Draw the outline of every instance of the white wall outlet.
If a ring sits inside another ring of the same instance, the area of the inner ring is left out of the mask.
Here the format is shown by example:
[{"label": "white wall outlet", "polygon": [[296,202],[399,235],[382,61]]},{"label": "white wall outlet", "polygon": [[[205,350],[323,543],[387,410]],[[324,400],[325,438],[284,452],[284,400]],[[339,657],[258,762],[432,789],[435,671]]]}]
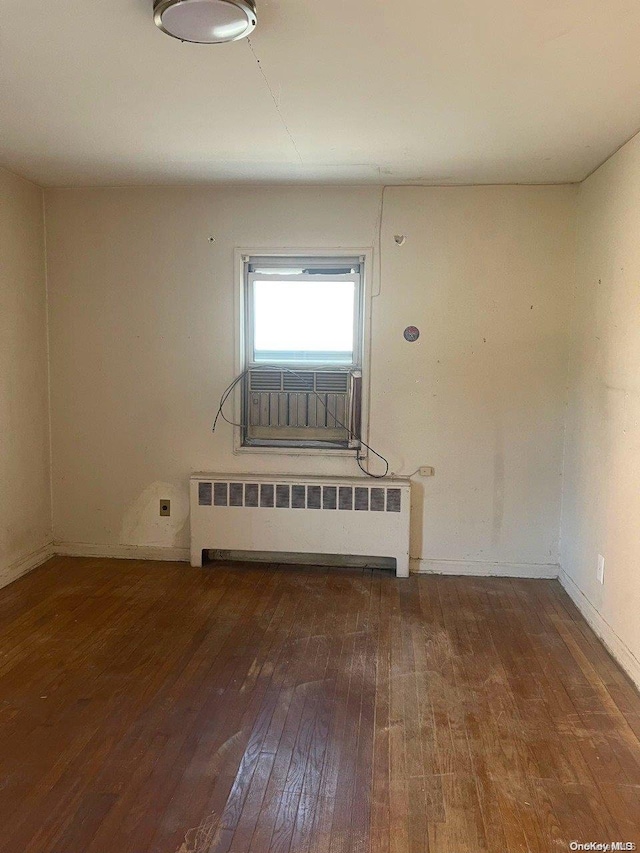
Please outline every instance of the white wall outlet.
[{"label": "white wall outlet", "polygon": [[600,583],[604,585],[604,577],[605,561],[604,556],[598,554],[597,569],[597,578]]},{"label": "white wall outlet", "polygon": [[419,468],[419,475],[422,477],[431,477],[435,475],[435,468],[428,466],[423,466]]}]

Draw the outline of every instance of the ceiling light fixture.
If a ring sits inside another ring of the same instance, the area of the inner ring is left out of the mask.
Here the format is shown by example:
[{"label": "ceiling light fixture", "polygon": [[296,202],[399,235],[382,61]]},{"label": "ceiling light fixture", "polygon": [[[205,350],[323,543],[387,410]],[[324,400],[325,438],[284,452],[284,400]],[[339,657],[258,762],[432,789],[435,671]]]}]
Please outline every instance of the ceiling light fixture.
[{"label": "ceiling light fixture", "polygon": [[228,42],[238,40],[250,35],[257,23],[256,9],[254,0],[154,0],[154,19],[157,26],[165,33],[184,42],[212,44]]}]

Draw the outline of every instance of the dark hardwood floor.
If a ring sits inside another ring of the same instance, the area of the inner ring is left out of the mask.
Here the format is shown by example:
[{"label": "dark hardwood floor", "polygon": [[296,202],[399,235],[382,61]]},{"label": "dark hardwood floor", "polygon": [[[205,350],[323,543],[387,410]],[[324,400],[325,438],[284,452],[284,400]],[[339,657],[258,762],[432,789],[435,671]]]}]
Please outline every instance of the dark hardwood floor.
[{"label": "dark hardwood floor", "polygon": [[587,626],[557,582],[418,577],[403,581],[383,572],[219,564],[200,570],[180,564],[57,558],[0,592],[0,852],[5,853],[347,853],[449,853],[565,851],[571,842],[640,842],[640,696]]}]

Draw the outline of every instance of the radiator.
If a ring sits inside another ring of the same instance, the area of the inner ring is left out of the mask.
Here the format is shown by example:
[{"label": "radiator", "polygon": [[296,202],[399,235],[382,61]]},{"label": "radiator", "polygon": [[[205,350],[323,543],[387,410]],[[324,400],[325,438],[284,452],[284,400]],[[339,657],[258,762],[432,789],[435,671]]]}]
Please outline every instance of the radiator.
[{"label": "radiator", "polygon": [[202,566],[203,550],[244,551],[393,558],[396,562],[397,577],[409,577],[410,482],[405,479],[386,479],[380,482],[358,478],[345,478],[230,475],[200,473],[192,475],[190,485],[191,548],[191,566]]}]

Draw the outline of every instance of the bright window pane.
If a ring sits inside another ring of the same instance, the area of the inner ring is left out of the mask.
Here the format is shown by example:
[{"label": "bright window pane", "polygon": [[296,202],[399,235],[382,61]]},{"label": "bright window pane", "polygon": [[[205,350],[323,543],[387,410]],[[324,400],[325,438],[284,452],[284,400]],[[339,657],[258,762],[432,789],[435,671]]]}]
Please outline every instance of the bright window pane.
[{"label": "bright window pane", "polygon": [[345,363],[353,363],[354,340],[355,283],[351,281],[323,281],[254,281],[254,357],[256,361],[323,361]]}]

